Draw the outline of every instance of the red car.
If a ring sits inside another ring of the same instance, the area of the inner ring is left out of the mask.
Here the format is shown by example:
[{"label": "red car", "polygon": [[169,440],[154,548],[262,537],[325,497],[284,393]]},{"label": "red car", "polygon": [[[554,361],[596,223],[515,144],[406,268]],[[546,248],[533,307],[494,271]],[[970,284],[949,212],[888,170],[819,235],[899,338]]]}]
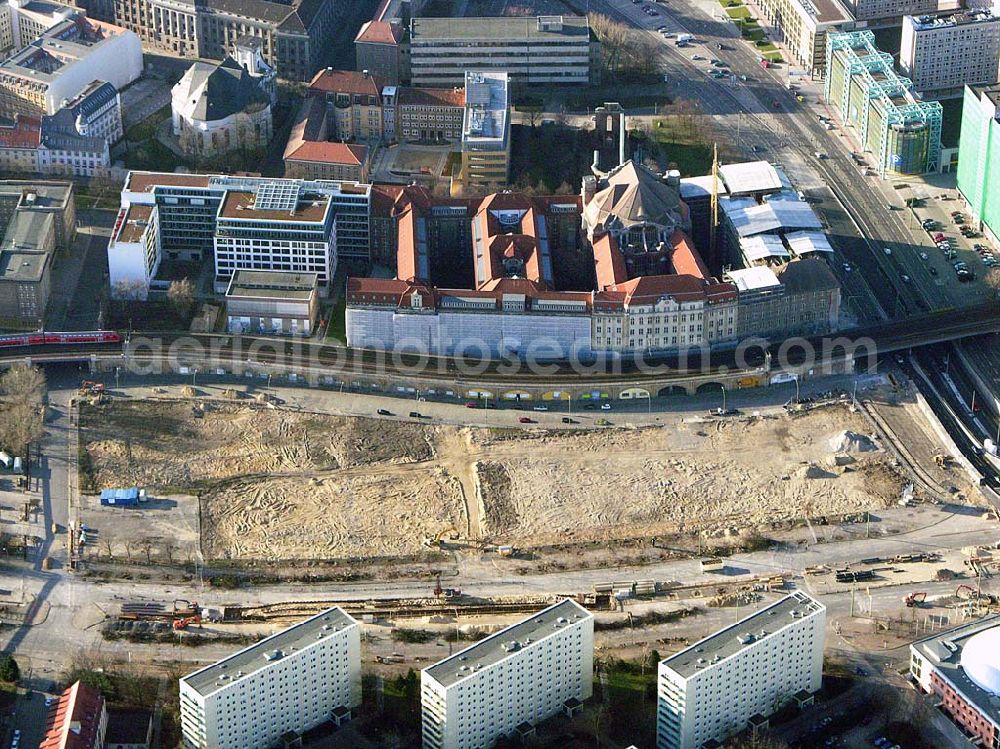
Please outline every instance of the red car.
[{"label": "red car", "polygon": [[521,416],[523,417],[519,417],[519,422],[525,424],[530,424],[535,423],[535,421],[529,417],[525,416]]},{"label": "red car", "polygon": [[469,401],[465,403],[465,407],[467,408],[471,408],[472,409],[477,408],[478,404],[477,403],[472,401]]},{"label": "red car", "polygon": [[935,242],[939,242],[947,240],[946,236],[941,233],[937,233],[933,238]]}]

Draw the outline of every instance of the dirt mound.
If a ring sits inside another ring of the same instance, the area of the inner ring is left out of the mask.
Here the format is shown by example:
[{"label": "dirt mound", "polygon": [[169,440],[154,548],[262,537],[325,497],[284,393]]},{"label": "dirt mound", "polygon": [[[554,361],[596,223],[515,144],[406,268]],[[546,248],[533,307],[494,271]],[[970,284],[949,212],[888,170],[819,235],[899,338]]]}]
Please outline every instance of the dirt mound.
[{"label": "dirt mound", "polygon": [[869,437],[850,430],[845,430],[831,437],[828,442],[831,452],[846,454],[855,453],[873,452],[878,449]]}]

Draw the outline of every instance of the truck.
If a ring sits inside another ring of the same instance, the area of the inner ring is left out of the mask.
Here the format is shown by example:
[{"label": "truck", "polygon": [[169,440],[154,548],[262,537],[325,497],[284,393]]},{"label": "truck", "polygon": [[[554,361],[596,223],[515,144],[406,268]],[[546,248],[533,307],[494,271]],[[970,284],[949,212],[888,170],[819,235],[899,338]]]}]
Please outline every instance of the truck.
[{"label": "truck", "polygon": [[100,496],[100,505],[107,506],[133,507],[146,500],[145,490],[137,487],[129,487],[131,488],[108,489],[102,490]]},{"label": "truck", "polygon": [[674,42],[676,46],[684,46],[693,41],[694,38],[692,34],[688,33],[678,33],[676,37]]}]

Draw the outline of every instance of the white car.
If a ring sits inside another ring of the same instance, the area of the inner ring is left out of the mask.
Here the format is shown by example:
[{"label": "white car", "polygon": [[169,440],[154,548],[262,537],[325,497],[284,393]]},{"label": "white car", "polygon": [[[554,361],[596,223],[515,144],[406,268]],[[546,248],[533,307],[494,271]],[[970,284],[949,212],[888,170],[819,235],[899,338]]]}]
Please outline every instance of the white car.
[{"label": "white car", "polygon": [[846,272],[851,272],[853,269],[849,262],[844,262],[842,265],[843,270]]},{"label": "white car", "polygon": [[606,411],[611,410],[612,407],[610,403],[602,403],[600,407],[602,411],[603,410]]},{"label": "white car", "polygon": [[890,256],[892,255],[892,251],[889,247],[885,247],[884,246],[883,251],[886,256]]},{"label": "white car", "polygon": [[544,412],[549,410],[547,406],[541,405],[537,405],[533,407],[533,410],[537,412]]}]

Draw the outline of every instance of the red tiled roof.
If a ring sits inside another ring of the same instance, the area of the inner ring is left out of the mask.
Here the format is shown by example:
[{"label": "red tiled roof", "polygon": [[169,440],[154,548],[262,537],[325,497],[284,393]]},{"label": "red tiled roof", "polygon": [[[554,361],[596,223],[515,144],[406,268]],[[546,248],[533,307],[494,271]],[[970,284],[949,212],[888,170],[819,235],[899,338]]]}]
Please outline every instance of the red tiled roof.
[{"label": "red tiled roof", "polygon": [[398,94],[398,105],[411,105],[445,107],[464,108],[465,102],[465,91],[461,88],[446,89],[442,88],[424,88],[402,87]]},{"label": "red tiled roof", "polygon": [[39,745],[39,749],[94,749],[99,732],[101,718],[104,708],[104,700],[99,691],[78,681],[61,694],[57,701],[49,709],[44,737]]},{"label": "red tiled roof", "polygon": [[353,166],[361,166],[367,158],[367,146],[361,145],[319,141],[306,141],[290,152],[286,152],[284,159],[288,161],[304,161],[317,163],[338,164]]},{"label": "red tiled roof", "polygon": [[418,249],[416,237],[416,212],[410,209],[398,218],[397,278],[406,281],[416,280],[418,276]]},{"label": "red tiled roof", "polygon": [[376,20],[364,22],[361,27],[355,39],[355,42],[392,45],[398,44],[402,36],[402,29],[397,25],[386,21]]},{"label": "red tiled roof", "polygon": [[395,185],[389,185],[373,184],[371,191],[371,205],[370,212],[373,217],[387,218],[392,216],[393,208],[396,201],[404,190],[403,186]]},{"label": "red tiled roof", "polygon": [[343,93],[380,96],[383,85],[378,76],[366,75],[362,72],[343,70],[324,69],[318,72],[310,82],[309,89],[315,93]]},{"label": "red tiled roof", "polygon": [[623,256],[618,247],[617,242],[612,235],[607,233],[596,238],[593,244],[593,250],[598,291],[623,282],[627,279],[627,270]]},{"label": "red tiled roof", "polygon": [[611,287],[605,291],[614,291],[623,292],[625,296],[624,300],[627,305],[652,303],[661,298],[667,296],[671,297],[680,302],[687,301],[696,301],[705,298],[705,283],[696,276],[686,275],[667,275],[641,276]]},{"label": "red tiled roof", "polygon": [[670,239],[673,249],[671,258],[675,274],[688,274],[702,279],[706,279],[711,275],[700,255],[691,243],[690,239],[681,230],[675,230]]},{"label": "red tiled roof", "polygon": [[0,148],[38,149],[41,141],[41,119],[32,117],[17,115],[12,127],[0,126]]}]

